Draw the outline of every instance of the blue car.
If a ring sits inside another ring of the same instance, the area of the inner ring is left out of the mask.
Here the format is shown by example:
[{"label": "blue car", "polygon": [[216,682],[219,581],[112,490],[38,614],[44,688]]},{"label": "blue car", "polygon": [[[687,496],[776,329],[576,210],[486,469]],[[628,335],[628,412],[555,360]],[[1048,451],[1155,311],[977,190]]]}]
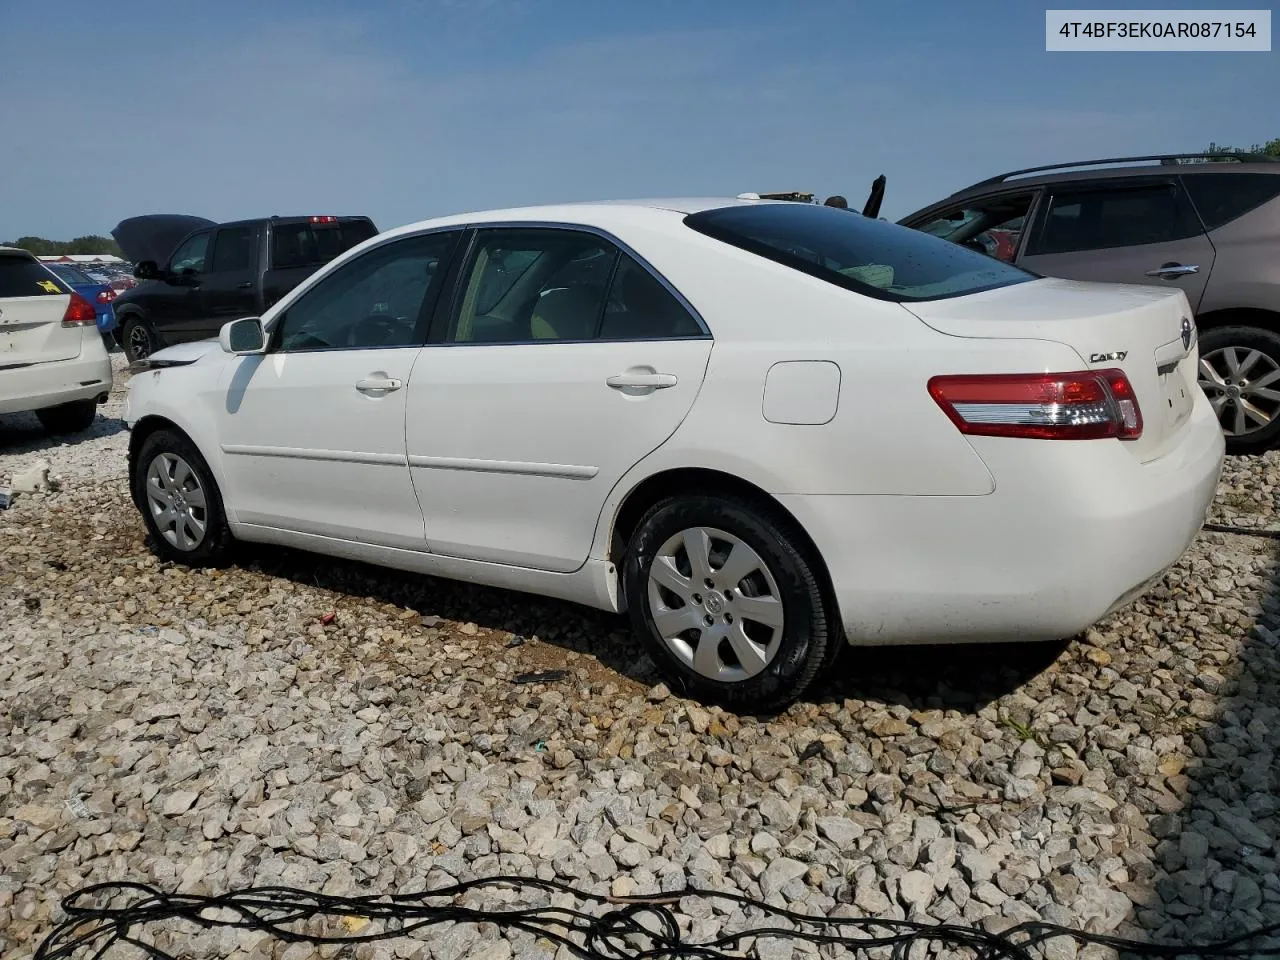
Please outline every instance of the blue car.
[{"label": "blue car", "polygon": [[44,266],[69,285],[81,296],[87,300],[95,309],[97,328],[104,336],[110,334],[116,326],[116,319],[112,303],[118,294],[107,284],[97,282],[75,266],[64,263],[53,263],[45,262]]}]

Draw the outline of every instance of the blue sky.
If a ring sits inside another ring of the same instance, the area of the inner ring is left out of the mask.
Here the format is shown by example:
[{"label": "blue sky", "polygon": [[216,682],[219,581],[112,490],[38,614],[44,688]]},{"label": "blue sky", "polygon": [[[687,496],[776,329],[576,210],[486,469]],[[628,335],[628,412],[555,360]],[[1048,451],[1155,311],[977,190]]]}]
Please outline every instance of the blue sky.
[{"label": "blue sky", "polygon": [[1280,54],[1052,54],[1044,52],[1044,5],[1021,2],[666,0],[277,0],[0,2],[0,153],[0,239],[33,234],[58,239],[107,231],[123,217],[152,212],[192,213],[220,220],[277,213],[368,213],[382,229],[450,212],[526,203],[616,197],[735,194],[747,190],[801,189],[846,195],[859,206],[877,173],[889,176],[883,214],[896,218],[963,185],[1005,169],[1057,160],[1202,148],[1210,142],[1245,144],[1280,136]]}]

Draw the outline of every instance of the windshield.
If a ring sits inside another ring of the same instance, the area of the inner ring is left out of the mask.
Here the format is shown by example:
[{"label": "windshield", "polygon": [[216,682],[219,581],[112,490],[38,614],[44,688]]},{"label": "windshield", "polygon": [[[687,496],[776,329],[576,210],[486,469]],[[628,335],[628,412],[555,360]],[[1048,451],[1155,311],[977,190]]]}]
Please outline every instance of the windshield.
[{"label": "windshield", "polygon": [[960,296],[1035,279],[1035,275],[973,251],[908,228],[876,220],[839,208],[793,203],[762,203],[713,209],[687,216],[685,224],[707,235],[862,294],[892,301],[920,301]]}]

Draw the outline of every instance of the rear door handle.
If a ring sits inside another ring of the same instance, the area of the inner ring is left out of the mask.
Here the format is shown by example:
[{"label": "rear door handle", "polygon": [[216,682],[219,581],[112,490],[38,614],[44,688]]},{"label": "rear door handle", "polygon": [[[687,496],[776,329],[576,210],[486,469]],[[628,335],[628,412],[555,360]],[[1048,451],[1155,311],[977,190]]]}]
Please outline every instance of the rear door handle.
[{"label": "rear door handle", "polygon": [[661,373],[653,373],[649,374],[627,374],[611,376],[606,380],[606,384],[613,389],[640,388],[661,389],[675,386],[678,381],[676,375]]},{"label": "rear door handle", "polygon": [[358,381],[355,386],[356,390],[363,393],[369,393],[392,392],[399,389],[403,386],[403,381],[395,378],[371,377]]},{"label": "rear door handle", "polygon": [[253,281],[246,281],[238,284],[238,289],[249,289],[253,287]]},{"label": "rear door handle", "polygon": [[1199,265],[1184,265],[1174,262],[1170,262],[1157,269],[1148,271],[1144,274],[1149,277],[1156,277],[1168,279],[1174,278],[1180,276],[1189,275],[1198,273]]}]

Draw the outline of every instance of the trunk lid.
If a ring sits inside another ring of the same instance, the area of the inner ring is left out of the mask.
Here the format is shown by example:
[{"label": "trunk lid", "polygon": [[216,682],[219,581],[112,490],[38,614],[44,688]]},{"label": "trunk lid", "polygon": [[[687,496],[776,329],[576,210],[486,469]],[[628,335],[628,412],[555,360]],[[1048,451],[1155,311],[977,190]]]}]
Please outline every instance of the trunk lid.
[{"label": "trunk lid", "polygon": [[1142,438],[1123,443],[1142,463],[1157,459],[1176,445],[1187,426],[1198,387],[1196,377],[1198,350],[1191,308],[1182,290],[1133,285],[1092,283],[1046,278],[961,297],[902,304],[923,322],[942,334],[970,338],[1047,340],[1069,346],[1081,357],[1081,369],[1122,369],[1133,387],[1143,418]]},{"label": "trunk lid", "polygon": [[82,341],[81,327],[62,327],[62,321],[71,297],[70,289],[26,251],[0,249],[0,370],[79,357]]}]

